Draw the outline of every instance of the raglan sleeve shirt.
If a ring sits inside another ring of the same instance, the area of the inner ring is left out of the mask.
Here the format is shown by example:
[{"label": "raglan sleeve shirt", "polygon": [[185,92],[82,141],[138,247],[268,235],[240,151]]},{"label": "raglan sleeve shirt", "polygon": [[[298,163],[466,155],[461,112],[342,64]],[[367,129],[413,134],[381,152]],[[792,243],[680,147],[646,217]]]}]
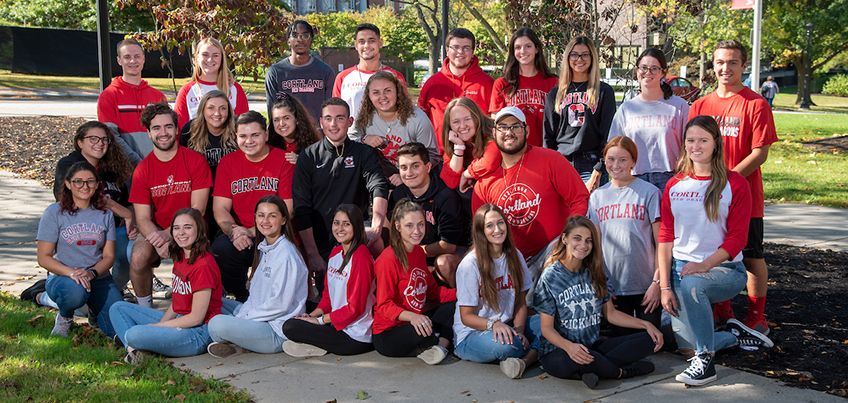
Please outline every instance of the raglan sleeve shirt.
[{"label": "raglan sleeve shirt", "polygon": [[[356,250],[350,260],[348,270],[350,270],[347,286],[347,292],[348,300],[346,305],[336,310],[329,313],[331,319],[331,323],[339,332],[358,319],[364,314],[368,297],[371,291],[371,285],[373,281],[373,265],[370,254],[366,247],[362,246]],[[329,298],[327,292],[328,287],[325,287],[325,296],[329,304]],[[322,297],[322,303],[319,307],[324,306]],[[326,309],[330,309],[328,305]]]}]

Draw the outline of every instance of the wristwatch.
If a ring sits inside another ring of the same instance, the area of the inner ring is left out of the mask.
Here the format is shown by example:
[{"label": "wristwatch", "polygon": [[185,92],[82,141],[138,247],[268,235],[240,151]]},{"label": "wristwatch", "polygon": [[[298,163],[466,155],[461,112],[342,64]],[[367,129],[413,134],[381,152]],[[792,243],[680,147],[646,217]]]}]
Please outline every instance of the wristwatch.
[{"label": "wristwatch", "polygon": [[486,328],[488,330],[492,330],[493,326],[495,323],[500,321],[500,319],[490,319],[487,321]]},{"label": "wristwatch", "polygon": [[99,274],[94,268],[90,268],[85,271],[91,272],[93,276],[92,280],[97,278],[98,276],[99,278]]}]

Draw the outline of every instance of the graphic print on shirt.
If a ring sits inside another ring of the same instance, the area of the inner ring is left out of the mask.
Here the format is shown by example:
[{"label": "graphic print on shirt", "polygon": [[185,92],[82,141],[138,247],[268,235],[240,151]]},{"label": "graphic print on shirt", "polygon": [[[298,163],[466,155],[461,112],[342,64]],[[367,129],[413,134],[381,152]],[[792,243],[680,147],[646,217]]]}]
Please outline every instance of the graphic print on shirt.
[{"label": "graphic print on shirt", "polygon": [[532,223],[539,214],[539,207],[541,203],[541,195],[524,183],[515,183],[505,188],[497,198],[497,204],[503,211],[510,225],[518,227],[526,226]]},{"label": "graphic print on shirt", "polygon": [[544,111],[547,94],[547,92],[536,89],[519,89],[512,98],[506,98],[506,105],[519,107],[525,114],[533,114]]},{"label": "graphic print on shirt", "polygon": [[73,244],[75,243],[79,246],[95,245],[97,243],[102,241],[105,229],[102,225],[82,223],[77,223],[66,227],[60,232],[60,236],[69,244]]},{"label": "graphic print on shirt", "polygon": [[425,300],[426,302],[427,286],[427,281],[426,273],[420,268],[417,267],[410,269],[408,286],[402,291],[408,305],[419,312],[423,311]]},{"label": "graphic print on shirt", "polygon": [[174,275],[173,280],[172,289],[174,293],[181,295],[192,295],[192,287],[190,281],[183,281],[183,277]]},{"label": "graphic print on shirt", "polygon": [[628,203],[623,204],[619,203],[600,207],[595,210],[599,223],[611,219],[631,219],[645,221],[647,211],[645,205],[641,205]]},{"label": "graphic print on shirt", "polygon": [[[495,284],[497,292],[515,289],[512,281],[512,277],[508,275],[503,275],[505,276],[500,276],[495,279]],[[478,294],[478,298],[482,299],[483,297],[482,292],[482,288]]]},{"label": "graphic print on shirt", "polygon": [[234,195],[241,193],[256,191],[266,191],[277,192],[279,182],[279,178],[269,177],[264,177],[259,178],[258,177],[244,178],[236,180],[231,183],[231,194]]},{"label": "graphic print on shirt", "polygon": [[319,90],[323,90],[325,86],[324,80],[302,79],[293,79],[291,80],[285,80],[281,82],[280,87],[281,90],[288,90],[293,93],[312,93]]},{"label": "graphic print on shirt", "polygon": [[658,127],[667,128],[671,131],[679,132],[678,124],[679,120],[675,116],[669,115],[643,115],[641,116],[634,116],[626,119],[624,126],[624,131],[638,130],[636,129]]},{"label": "graphic print on shirt", "polygon": [[[571,319],[561,319],[565,315],[558,315],[561,321],[561,325],[567,329],[577,330],[600,324],[601,314],[601,310],[596,310],[596,301],[594,289],[590,284],[576,284],[563,290],[556,298],[559,305],[571,311]],[[579,314],[578,307],[583,312]]]},{"label": "graphic print on shirt", "polygon": [[[705,196],[698,191],[687,191],[683,192],[675,191],[670,191],[669,194],[669,198],[671,202],[678,201],[699,202],[703,202]],[[723,191],[719,198],[721,201],[724,192]]]},{"label": "graphic print on shirt", "polygon": [[158,197],[164,197],[173,194],[191,192],[191,180],[185,181],[174,182],[174,175],[169,175],[167,179],[167,184],[155,186],[150,189],[151,197],[155,198]]},{"label": "graphic print on shirt", "polygon": [[389,134],[385,134],[386,141],[381,145],[380,149],[382,153],[388,161],[390,161],[393,165],[397,166],[397,151],[405,141],[402,137],[395,135]]},{"label": "graphic print on shirt", "polygon": [[[585,122],[585,115],[587,111],[587,106],[588,96],[586,92],[570,92],[562,100],[560,111],[567,111],[567,122],[570,127],[582,127]],[[592,115],[596,112],[597,108],[597,104],[590,108]]]},{"label": "graphic print on shirt", "polygon": [[354,160],[353,156],[349,156],[344,159],[344,167],[347,168],[355,168]]},{"label": "graphic print on shirt", "polygon": [[712,116],[716,121],[720,127],[721,135],[724,137],[739,137],[740,130],[742,122],[741,117],[725,116]]}]

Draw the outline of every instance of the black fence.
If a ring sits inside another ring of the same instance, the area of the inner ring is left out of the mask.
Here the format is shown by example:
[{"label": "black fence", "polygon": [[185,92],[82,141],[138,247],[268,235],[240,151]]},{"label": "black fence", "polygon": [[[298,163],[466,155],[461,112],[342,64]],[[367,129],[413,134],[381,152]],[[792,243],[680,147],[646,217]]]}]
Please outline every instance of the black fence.
[{"label": "black fence", "polygon": [[[19,73],[45,75],[99,77],[98,44],[96,32],[88,31],[41,28],[12,27],[0,26],[0,68]],[[143,77],[170,77],[171,71],[161,60],[163,56],[172,64],[175,78],[189,77],[191,73],[191,66],[189,54],[181,55],[176,51],[170,52],[146,51],[146,62],[142,73]],[[112,65],[112,76],[121,75],[121,69],[116,60],[116,47],[118,42],[124,39],[124,34],[110,33],[110,58]]]}]

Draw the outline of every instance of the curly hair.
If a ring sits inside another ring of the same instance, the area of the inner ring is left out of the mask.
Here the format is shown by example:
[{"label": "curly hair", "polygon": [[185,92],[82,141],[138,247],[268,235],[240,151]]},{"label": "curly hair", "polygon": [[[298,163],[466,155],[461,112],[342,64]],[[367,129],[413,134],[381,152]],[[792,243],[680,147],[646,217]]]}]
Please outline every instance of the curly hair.
[{"label": "curly hair", "polygon": [[102,179],[113,184],[119,188],[129,181],[133,170],[132,164],[121,147],[117,145],[114,133],[104,124],[98,121],[88,121],[77,128],[73,141],[74,149],[78,152],[82,152],[80,145],[90,130],[97,128],[103,130],[109,141],[105,154],[99,161],[98,166],[99,171],[102,175]]},{"label": "curly hair", "polygon": [[269,137],[269,144],[275,147],[280,148],[285,150],[285,139],[274,129],[274,112],[285,107],[295,118],[295,128],[292,134],[295,145],[295,153],[299,153],[309,146],[318,141],[321,137],[315,125],[308,112],[301,102],[289,94],[281,91],[276,94],[276,101],[272,104],[268,127]]},{"label": "curly hair", "polygon": [[60,213],[68,212],[69,215],[74,216],[79,210],[74,201],[74,197],[71,188],[71,181],[76,174],[83,171],[92,173],[98,184],[89,200],[91,206],[98,210],[105,211],[105,207],[106,201],[103,193],[104,187],[96,168],[86,161],[80,161],[73,164],[68,170],[64,178],[65,186],[62,187],[62,191],[59,197]]},{"label": "curly hair", "polygon": [[176,127],[178,120],[178,114],[170,107],[168,103],[163,100],[157,103],[151,104],[145,107],[142,112],[140,118],[140,122],[145,129],[149,132],[151,123],[153,119],[160,115],[169,115],[172,119],[174,126]]},{"label": "curly hair", "polygon": [[221,134],[221,144],[222,148],[232,151],[237,150],[236,134],[234,112],[232,106],[224,92],[217,90],[212,90],[203,95],[197,109],[197,117],[191,121],[191,125],[189,131],[189,138],[187,144],[189,148],[206,156],[206,150],[209,145],[209,139],[208,135],[209,131],[204,111],[209,100],[213,98],[218,98],[223,99],[227,106],[228,110],[228,114],[224,122],[223,132]]},{"label": "curly hair", "polygon": [[365,127],[371,124],[376,113],[376,109],[370,99],[369,95],[370,89],[373,83],[378,80],[386,80],[390,82],[395,86],[395,90],[397,97],[396,105],[398,117],[402,126],[406,126],[407,122],[414,114],[414,106],[410,97],[405,88],[401,85],[400,81],[395,74],[389,71],[379,71],[368,79],[365,89],[359,113],[355,122],[355,127]]},{"label": "curly hair", "polygon": [[183,253],[183,248],[177,245],[173,235],[174,229],[174,223],[177,218],[182,215],[188,215],[194,221],[196,229],[196,237],[195,241],[190,248],[190,256],[186,257],[189,265],[194,264],[196,260],[206,253],[212,253],[211,244],[207,235],[207,230],[205,220],[200,212],[193,208],[190,207],[181,209],[174,214],[169,231],[171,236],[171,240],[168,246],[169,257],[175,262],[182,262],[184,258]]}]

